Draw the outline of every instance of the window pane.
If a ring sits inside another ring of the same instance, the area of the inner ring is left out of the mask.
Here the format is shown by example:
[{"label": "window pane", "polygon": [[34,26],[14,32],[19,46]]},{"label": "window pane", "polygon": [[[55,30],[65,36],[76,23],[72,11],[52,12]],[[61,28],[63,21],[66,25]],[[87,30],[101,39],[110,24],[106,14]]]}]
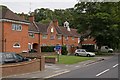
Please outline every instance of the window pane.
[{"label": "window pane", "polygon": [[34,38],[34,33],[29,33],[29,36],[32,38]]},{"label": "window pane", "polygon": [[61,39],[61,36],[59,35],[56,37],[59,39]]},{"label": "window pane", "polygon": [[51,38],[49,39],[54,40],[54,36],[53,35],[49,37]]},{"label": "window pane", "polygon": [[42,35],[43,40],[44,39],[47,39],[47,35]]},{"label": "window pane", "polygon": [[20,48],[20,44],[19,43],[15,43],[13,46],[13,47],[18,48]]}]

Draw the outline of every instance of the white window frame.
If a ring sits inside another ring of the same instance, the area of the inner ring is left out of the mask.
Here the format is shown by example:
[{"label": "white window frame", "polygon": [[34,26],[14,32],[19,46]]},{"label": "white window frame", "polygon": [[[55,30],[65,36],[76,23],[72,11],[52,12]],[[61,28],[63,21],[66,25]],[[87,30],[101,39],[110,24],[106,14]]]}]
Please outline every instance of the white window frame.
[{"label": "white window frame", "polygon": [[66,35],[65,40],[68,40],[68,36],[67,37]]},{"label": "white window frame", "polygon": [[75,37],[72,37],[72,40],[75,40]]},{"label": "white window frame", "polygon": [[57,39],[61,40],[62,38],[62,36],[61,35],[57,35]]},{"label": "white window frame", "polygon": [[[13,44],[13,48],[20,48],[21,47],[19,42],[17,42]],[[20,46],[15,46],[17,44]]]},{"label": "white window frame", "polygon": [[20,24],[12,24],[12,30],[18,31],[22,31],[22,25]]},{"label": "white window frame", "polygon": [[55,35],[51,35],[50,38],[50,40],[54,40],[55,39]]},{"label": "white window frame", "polygon": [[34,33],[29,33],[29,35],[32,39],[33,38],[35,37]]},{"label": "white window frame", "polygon": [[42,37],[42,39],[47,39],[47,35],[45,34],[43,34]]}]

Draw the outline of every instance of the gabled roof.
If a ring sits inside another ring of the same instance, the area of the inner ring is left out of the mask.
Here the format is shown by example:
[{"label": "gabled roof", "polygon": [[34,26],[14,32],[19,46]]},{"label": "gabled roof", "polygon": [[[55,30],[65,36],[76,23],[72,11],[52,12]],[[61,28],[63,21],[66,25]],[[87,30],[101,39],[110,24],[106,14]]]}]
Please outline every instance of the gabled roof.
[{"label": "gabled roof", "polygon": [[0,19],[5,19],[18,21],[25,22],[29,22],[23,19],[19,16],[13,12],[5,6],[0,5]]},{"label": "gabled roof", "polygon": [[[47,29],[48,31],[48,27],[49,27],[51,23],[49,24],[43,24],[35,22],[33,23],[31,23],[29,27],[29,31],[40,32],[42,34],[48,34]],[[55,30],[56,28],[57,33],[65,36],[69,36],[73,37],[71,36],[76,37],[80,37],[80,34],[77,33],[77,29],[72,29],[71,27],[71,31],[69,31],[64,27],[54,26]]]},{"label": "gabled roof", "polygon": [[69,32],[65,27],[56,27],[56,29],[59,35],[60,34],[61,34],[65,36],[71,36],[76,37],[80,37],[80,34],[77,33],[77,29],[73,29],[71,28]]},{"label": "gabled roof", "polygon": [[49,24],[46,24],[36,23],[37,27],[38,25],[39,32],[43,34],[47,34],[47,30],[49,26]]},{"label": "gabled roof", "polygon": [[34,23],[32,22],[30,22],[30,24],[28,28],[29,31],[38,32],[38,30]]}]

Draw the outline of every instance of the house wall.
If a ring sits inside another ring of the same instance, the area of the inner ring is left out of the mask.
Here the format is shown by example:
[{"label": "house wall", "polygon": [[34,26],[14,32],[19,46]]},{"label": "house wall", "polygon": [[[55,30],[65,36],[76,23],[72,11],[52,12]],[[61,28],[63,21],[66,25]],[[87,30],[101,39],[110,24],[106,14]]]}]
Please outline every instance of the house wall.
[{"label": "house wall", "polygon": [[65,39],[65,37],[63,37],[63,44],[66,45],[71,45],[78,46],[78,38],[77,37],[73,39],[75,40],[72,40],[72,37],[68,37],[68,40]]},{"label": "house wall", "polygon": [[[34,33],[34,38],[33,38],[29,36],[28,39],[29,37],[28,43],[37,43],[38,45],[38,34],[36,33]],[[28,35],[29,35],[29,34],[28,33]]]},{"label": "house wall", "polygon": [[[48,30],[47,39],[43,39],[42,36],[45,34],[41,34],[40,39],[40,43],[41,45],[46,44],[44,45],[50,46],[58,44],[62,45],[62,36],[61,39],[58,39],[57,36],[57,32],[54,26],[52,25],[50,26],[49,26]],[[54,39],[50,39],[50,36],[54,36]],[[53,32],[51,32],[51,28],[53,28]]]},{"label": "house wall", "polygon": [[[7,52],[14,52],[19,53],[23,51],[24,50],[28,50],[28,25],[22,24],[22,31],[18,31],[12,30],[12,23],[8,22],[4,22],[4,29],[5,27],[4,32],[4,38],[6,41],[4,45],[5,46],[4,51]],[[17,42],[21,43],[20,44],[20,48],[14,48],[13,45]]]}]

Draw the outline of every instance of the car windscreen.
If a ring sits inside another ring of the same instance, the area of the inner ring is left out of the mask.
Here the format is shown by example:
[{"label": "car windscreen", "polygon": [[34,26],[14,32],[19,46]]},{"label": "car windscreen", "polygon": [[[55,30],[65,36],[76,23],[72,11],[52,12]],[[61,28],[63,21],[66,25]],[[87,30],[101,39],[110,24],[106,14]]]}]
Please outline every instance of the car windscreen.
[{"label": "car windscreen", "polygon": [[20,60],[24,59],[21,55],[17,54],[15,54],[17,58],[18,59],[22,59]]}]

